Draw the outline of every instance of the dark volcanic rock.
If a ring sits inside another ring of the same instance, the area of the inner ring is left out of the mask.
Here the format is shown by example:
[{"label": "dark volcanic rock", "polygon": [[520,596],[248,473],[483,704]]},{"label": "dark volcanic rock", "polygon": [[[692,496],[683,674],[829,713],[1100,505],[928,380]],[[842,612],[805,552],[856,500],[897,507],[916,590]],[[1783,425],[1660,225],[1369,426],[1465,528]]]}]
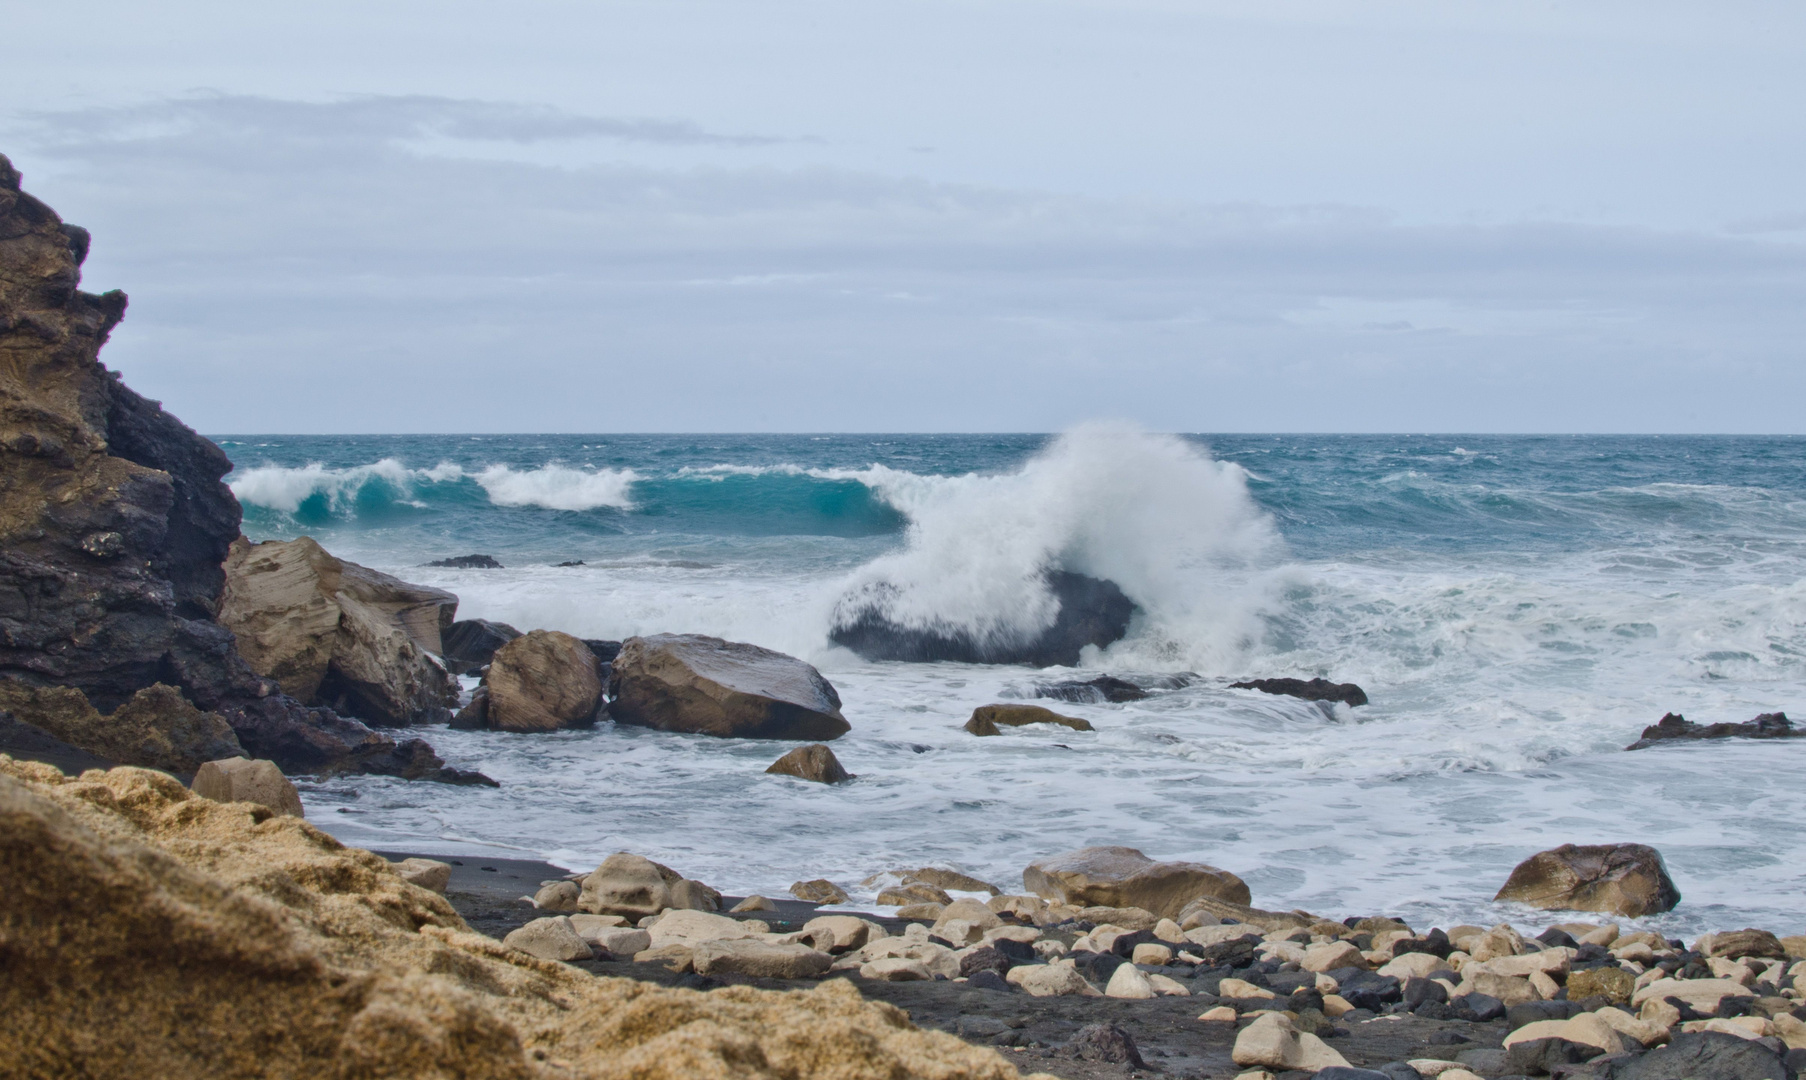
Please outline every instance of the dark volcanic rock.
[{"label": "dark volcanic rock", "polygon": [[1077,665],[1084,645],[1107,645],[1123,637],[1137,608],[1115,583],[1055,569],[1044,574],[1044,581],[1060,605],[1054,624],[1030,640],[999,637],[976,638],[969,630],[944,625],[912,627],[894,623],[885,611],[888,594],[862,595],[844,600],[829,639],[866,659],[923,662],[945,661],[990,664],[1020,664],[1039,667]]},{"label": "dark volcanic rock", "polygon": [[1506,1049],[1505,1068],[1514,1075],[1540,1076],[1552,1073],[1560,1066],[1578,1063],[1600,1056],[1603,1052],[1599,1047],[1573,1042],[1559,1038],[1544,1038],[1515,1043]]},{"label": "dark volcanic rock", "polygon": [[432,567],[470,569],[500,569],[504,566],[493,557],[485,554],[470,554],[430,562],[426,565]]},{"label": "dark volcanic rock", "polygon": [[1146,1066],[1131,1036],[1122,1028],[1110,1023],[1099,1023],[1083,1026],[1063,1049],[1063,1055],[1085,1061],[1121,1064],[1140,1069]]},{"label": "dark volcanic rock", "polygon": [[1147,691],[1133,683],[1108,675],[1103,675],[1090,680],[1061,682],[1039,686],[1035,690],[1035,697],[1068,701],[1078,703],[1120,703],[1140,700],[1149,696]]},{"label": "dark volcanic rock", "polygon": [[490,662],[496,650],[509,641],[521,636],[521,632],[508,624],[481,619],[457,620],[441,635],[443,651],[441,655],[448,670],[455,674],[475,673]]},{"label": "dark volcanic rock", "polygon": [[1795,1074],[1780,1054],[1756,1041],[1718,1032],[1676,1034],[1668,1045],[1620,1062],[1614,1062],[1606,1075],[1611,1080],[1675,1080],[1682,1077],[1691,1080],[1793,1080]]},{"label": "dark volcanic rock", "polygon": [[1668,713],[1656,724],[1645,728],[1640,739],[1626,747],[1627,750],[1637,750],[1667,742],[1731,738],[1788,738],[1806,736],[1806,730],[1795,728],[1783,712],[1760,714],[1748,723],[1722,723],[1702,725],[1689,722],[1680,714]]},{"label": "dark volcanic rock", "polygon": [[1346,703],[1352,707],[1368,704],[1368,699],[1361,687],[1352,683],[1332,683],[1322,678],[1314,678],[1308,681],[1291,678],[1249,680],[1230,684],[1231,689],[1251,689],[1270,694],[1290,696],[1312,701],[1333,701]]},{"label": "dark volcanic rock", "polygon": [[78,289],[87,236],[19,188],[18,173],[0,156],[0,675],[37,687],[72,686],[107,714],[158,682],[174,688],[198,709],[224,717],[246,751],[292,772],[363,771],[437,776],[430,747],[409,749],[326,710],[309,709],[281,694],[276,682],[255,676],[236,651],[232,634],[214,621],[224,581],[221,566],[239,532],[241,509],[221,479],[233,466],[220,449],[123,384],[98,361],[98,351],[127,309],[123,292],[90,295]]}]

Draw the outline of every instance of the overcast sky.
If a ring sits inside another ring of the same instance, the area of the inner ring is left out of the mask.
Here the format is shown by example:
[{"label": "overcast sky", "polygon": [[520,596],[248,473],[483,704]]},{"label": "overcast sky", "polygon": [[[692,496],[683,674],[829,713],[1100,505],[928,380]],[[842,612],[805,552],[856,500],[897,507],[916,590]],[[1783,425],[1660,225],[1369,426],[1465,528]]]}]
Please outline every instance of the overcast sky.
[{"label": "overcast sky", "polygon": [[126,289],[133,305],[104,358],[203,432],[1056,430],[1089,417],[1122,417],[1178,431],[1806,431],[1806,6],[1796,2],[1691,4],[1085,0],[510,2],[31,4],[10,0],[0,81],[0,147],[26,175],[26,187],[95,235],[86,287]]}]

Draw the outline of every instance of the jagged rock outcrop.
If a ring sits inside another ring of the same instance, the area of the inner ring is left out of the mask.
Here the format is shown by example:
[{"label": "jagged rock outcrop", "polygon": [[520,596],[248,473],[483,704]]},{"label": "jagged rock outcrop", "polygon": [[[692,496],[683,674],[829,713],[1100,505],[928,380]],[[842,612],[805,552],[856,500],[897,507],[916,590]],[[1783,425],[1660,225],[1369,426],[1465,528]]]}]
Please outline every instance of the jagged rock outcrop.
[{"label": "jagged rock outcrop", "polygon": [[331,555],[310,537],[252,544],[241,538],[233,543],[225,563],[225,585],[219,605],[219,621],[236,635],[238,651],[257,673],[275,679],[287,694],[308,705],[324,705],[369,723],[387,726],[448,722],[457,699],[456,683],[436,657],[443,649],[441,634],[453,626],[458,597],[445,591],[410,583]]},{"label": "jagged rock outcrop", "polygon": [[964,730],[977,736],[995,736],[1000,734],[999,726],[1018,727],[1034,724],[1050,724],[1078,731],[1094,731],[1093,725],[1081,718],[1068,717],[1039,706],[1020,704],[992,704],[978,707],[964,726]]},{"label": "jagged rock outcrop", "polygon": [[301,818],[276,816],[264,806],[203,800],[164,774],[126,768],[77,781],[45,765],[0,759],[0,1020],[7,1075],[183,1077],[187,1080],[235,1080],[242,1077],[462,1077],[478,1080],[665,1080],[731,1076],[751,1080],[827,1076],[858,1080],[919,1077],[1015,1080],[1018,1071],[994,1051],[916,1027],[895,1006],[865,1002],[846,979],[792,994],[732,985],[706,993],[608,977],[530,955],[473,932],[441,895],[410,884],[379,855],[345,847]]},{"label": "jagged rock outcrop", "polygon": [[886,604],[891,594],[880,588],[842,601],[829,639],[868,660],[923,662],[947,661],[988,664],[1020,664],[1038,667],[1078,665],[1085,645],[1104,646],[1123,638],[1138,607],[1115,583],[1062,570],[1049,570],[1043,580],[1059,605],[1055,623],[1031,637],[1006,634],[979,636],[964,628],[941,625],[911,626],[893,620]]},{"label": "jagged rock outcrop", "polygon": [[1759,714],[1750,722],[1740,723],[1723,722],[1706,725],[1689,722],[1680,714],[1668,713],[1656,724],[1646,727],[1637,741],[1627,746],[1625,750],[1639,750],[1666,743],[1731,738],[1769,739],[1806,737],[1806,729],[1796,728],[1783,712]]},{"label": "jagged rock outcrop", "polygon": [[1250,689],[1269,694],[1295,697],[1310,701],[1334,701],[1356,707],[1368,704],[1369,699],[1361,687],[1352,683],[1334,683],[1320,677],[1307,680],[1288,678],[1266,678],[1230,683],[1231,689]]},{"label": "jagged rock outcrop", "polygon": [[235,650],[233,635],[216,621],[227,548],[239,534],[240,507],[221,479],[232,467],[222,450],[134,392],[98,361],[98,351],[127,308],[124,292],[82,293],[79,267],[90,243],[85,230],[64,224],[50,208],[20,189],[18,172],[0,155],[0,676],[35,687],[72,686],[100,712],[112,712],[155,683],[174,687],[199,710],[218,714],[230,724],[244,750],[293,772],[364,771],[406,776],[439,776],[442,764],[423,741],[399,745],[356,722],[294,701],[249,668]]},{"label": "jagged rock outcrop", "polygon": [[849,731],[836,690],[814,667],[798,659],[757,646],[700,635],[663,634],[627,639],[613,662],[609,683],[609,715],[618,723],[723,737],[760,738],[829,741]]},{"label": "jagged rock outcrop", "polygon": [[80,691],[69,687],[36,687],[14,680],[0,680],[0,709],[72,746],[78,746],[113,763],[159,769],[191,776],[206,762],[244,754],[232,727],[220,716],[197,709],[175,689],[159,683],[141,690],[111,714],[104,717]]}]

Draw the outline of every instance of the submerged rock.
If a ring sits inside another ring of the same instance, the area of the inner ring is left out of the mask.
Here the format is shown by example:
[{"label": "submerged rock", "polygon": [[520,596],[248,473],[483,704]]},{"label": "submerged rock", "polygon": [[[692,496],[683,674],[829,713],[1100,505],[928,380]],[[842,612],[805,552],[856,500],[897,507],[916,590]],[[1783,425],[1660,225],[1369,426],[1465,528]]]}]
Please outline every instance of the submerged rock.
[{"label": "submerged rock", "polygon": [[485,554],[470,554],[429,562],[426,566],[440,568],[481,569],[500,569],[505,567],[492,556]]},{"label": "submerged rock", "polygon": [[1681,898],[1657,850],[1642,844],[1591,845],[1567,844],[1532,856],[1518,865],[1495,897],[1495,901],[1517,901],[1542,909],[1599,911],[1633,918],[1671,910]]},{"label": "submerged rock", "polygon": [[1133,848],[1104,846],[1084,848],[1031,863],[1023,873],[1026,888],[1045,899],[1080,906],[1102,906],[1143,909],[1157,917],[1180,919],[1193,900],[1211,896],[1244,906],[1251,900],[1248,886],[1235,874],[1204,864],[1188,862],[1156,862]]},{"label": "submerged rock", "polygon": [[1090,723],[1080,718],[1067,717],[1039,706],[1010,704],[992,704],[977,708],[964,726],[964,730],[978,736],[994,736],[1000,734],[999,725],[1013,727],[1042,723],[1056,725],[1079,731],[1095,730]]},{"label": "submerged rock", "polygon": [[1149,696],[1148,691],[1133,683],[1108,675],[1104,675],[1088,680],[1072,680],[1037,686],[1034,692],[1035,697],[1081,703],[1120,703],[1141,700]]},{"label": "submerged rock", "polygon": [[713,736],[831,741],[851,729],[840,711],[840,700],[832,685],[811,665],[772,650],[700,635],[661,634],[627,639],[613,663],[609,684],[609,716],[618,723]]},{"label": "submerged rock", "polygon": [[1628,750],[1643,749],[1666,742],[1736,738],[1768,739],[1806,736],[1806,730],[1796,729],[1783,712],[1760,714],[1748,723],[1722,723],[1702,725],[1689,722],[1680,714],[1668,713],[1656,724],[1645,728],[1640,739],[1624,748]]},{"label": "submerged rock", "polygon": [[1230,683],[1230,689],[1251,689],[1270,694],[1290,696],[1312,701],[1332,701],[1344,703],[1352,707],[1366,705],[1369,700],[1362,688],[1352,683],[1334,683],[1322,678],[1314,678],[1308,681],[1292,678],[1272,678]]},{"label": "submerged rock", "polygon": [[1082,649],[1088,645],[1105,646],[1123,638],[1137,607],[1115,583],[1055,569],[1044,574],[1044,581],[1060,606],[1054,624],[1030,639],[1007,636],[977,637],[970,630],[941,624],[917,627],[898,624],[886,613],[883,594],[845,600],[829,639],[866,659],[918,662],[945,661],[990,664],[1021,664],[1038,667],[1078,665]]},{"label": "submerged rock", "polygon": [[442,633],[452,627],[458,599],[446,591],[412,584],[331,555],[308,536],[291,541],[234,542],[225,564],[227,579],[220,606],[219,620],[237,636],[239,651],[259,674],[275,679],[290,696],[309,705],[327,705],[371,723],[394,726],[447,721],[457,697],[455,684],[435,656],[443,651]]},{"label": "submerged rock", "polygon": [[508,624],[481,619],[457,620],[441,635],[442,649],[441,655],[448,669],[455,674],[474,673],[489,664],[496,650],[508,642],[521,636],[521,632]]},{"label": "submerged rock", "polygon": [[590,725],[595,720],[603,688],[597,676],[595,656],[581,640],[557,631],[536,630],[506,643],[495,652],[486,677],[486,727],[509,731],[542,732]]}]

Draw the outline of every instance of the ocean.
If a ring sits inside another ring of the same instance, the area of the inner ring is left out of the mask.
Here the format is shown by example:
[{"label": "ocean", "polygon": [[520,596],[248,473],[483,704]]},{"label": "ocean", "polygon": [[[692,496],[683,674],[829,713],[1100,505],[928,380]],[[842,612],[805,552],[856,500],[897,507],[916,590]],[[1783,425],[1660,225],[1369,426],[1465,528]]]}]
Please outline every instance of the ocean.
[{"label": "ocean", "polygon": [[[852,731],[833,747],[857,781],[833,788],[762,772],[788,745],[599,727],[547,735],[420,730],[449,763],[493,775],[499,791],[356,776],[302,785],[310,821],[350,843],[389,850],[543,859],[584,870],[618,849],[642,853],[727,892],[781,895],[797,880],[827,877],[869,903],[860,881],[885,869],[947,865],[1015,890],[1032,859],[1090,844],[1117,844],[1234,870],[1264,908],[1401,916],[1413,924],[1543,925],[1565,918],[1490,901],[1516,861],[1560,843],[1644,842],[1660,849],[1684,898],[1676,911],[1636,922],[1674,935],[1748,925],[1806,931],[1806,741],[1729,741],[1622,750],[1667,711],[1714,723],[1806,706],[1806,439],[1783,437],[1168,435],[1090,424],[1059,435],[221,436],[251,539],[314,536],[336,555],[458,594],[461,614],[596,638],[695,631],[774,648],[814,662],[839,690]],[[1093,723],[1095,732],[1025,729],[981,740],[960,729],[976,705],[1027,698],[1068,669],[864,662],[827,640],[842,600],[883,584],[903,617],[1004,633],[1044,625],[1052,615],[1039,575],[1050,566],[1115,580],[1141,609],[1126,639],[1084,657],[1080,675],[1194,676],[1136,703],[1045,703]],[[1237,678],[1319,675],[1364,686],[1369,706],[1327,706],[1227,687]],[[429,561],[473,552],[495,556],[502,570],[431,569]]]}]

